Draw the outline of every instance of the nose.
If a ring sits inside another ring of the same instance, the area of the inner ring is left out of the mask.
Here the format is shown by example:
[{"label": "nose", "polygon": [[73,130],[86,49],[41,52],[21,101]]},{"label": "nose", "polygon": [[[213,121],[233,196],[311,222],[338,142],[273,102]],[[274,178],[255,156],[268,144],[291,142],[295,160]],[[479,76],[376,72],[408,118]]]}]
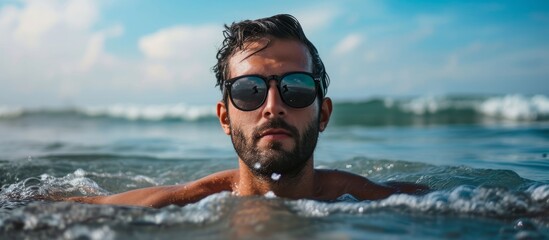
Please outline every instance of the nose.
[{"label": "nose", "polygon": [[263,109],[263,116],[267,118],[282,117],[286,115],[287,111],[286,106],[282,100],[279,93],[278,94],[277,84],[275,80],[270,80],[269,83],[270,86],[268,92],[267,98],[265,103],[265,107]]}]

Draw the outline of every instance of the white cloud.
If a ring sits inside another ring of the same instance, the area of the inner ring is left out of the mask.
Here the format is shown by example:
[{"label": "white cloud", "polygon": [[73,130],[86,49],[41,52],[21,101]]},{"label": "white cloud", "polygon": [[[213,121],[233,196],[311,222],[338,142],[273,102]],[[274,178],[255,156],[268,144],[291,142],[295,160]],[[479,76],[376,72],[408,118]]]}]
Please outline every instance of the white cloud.
[{"label": "white cloud", "polygon": [[202,79],[207,79],[210,75],[209,68],[203,66],[213,66],[216,47],[221,41],[221,27],[208,25],[200,26],[179,25],[158,30],[154,33],[141,37],[139,41],[139,48],[145,57],[144,62],[144,71],[146,79],[141,83],[144,85],[153,84],[157,87],[169,88],[183,84],[197,86],[209,85],[210,82],[199,81]]},{"label": "white cloud", "polygon": [[215,62],[216,47],[222,40],[221,26],[206,25],[202,26],[182,25],[161,29],[139,39],[138,46],[143,55],[136,58],[125,58],[106,51],[106,45],[109,40],[122,35],[125,28],[121,25],[108,25],[102,29],[97,29],[97,23],[100,18],[100,7],[95,1],[83,0],[29,0],[17,4],[0,6],[0,78],[0,102],[7,104],[39,105],[46,103],[52,105],[67,104],[113,102],[146,102],[151,99],[168,99],[188,102],[203,101],[209,98],[200,93],[212,90],[215,80],[210,68]]},{"label": "white cloud", "polygon": [[6,26],[15,25],[14,33],[12,37],[17,41],[22,43],[27,47],[38,47],[44,35],[51,32],[57,28],[62,27],[67,27],[77,29],[85,30],[95,23],[98,17],[98,11],[95,3],[91,0],[72,0],[68,1],[56,0],[28,0],[23,2],[25,7],[20,8],[10,5],[5,6],[1,11],[0,26]]},{"label": "white cloud", "polygon": [[356,33],[354,33],[348,35],[344,38],[337,44],[336,45],[333,51],[334,55],[343,55],[352,51],[356,49],[361,43],[363,39],[361,35]]},{"label": "white cloud", "polygon": [[92,0],[74,0],[68,2],[64,8],[64,17],[66,22],[69,27],[80,29],[84,29],[89,28],[92,24],[96,22],[98,18],[98,11],[97,7]]},{"label": "white cloud", "polygon": [[299,21],[306,34],[311,33],[318,31],[323,28],[327,27],[339,16],[341,11],[337,7],[333,6],[317,6],[300,11],[294,14],[294,15]]},{"label": "white cloud", "polygon": [[47,1],[27,1],[28,5],[21,11],[18,17],[18,26],[16,27],[14,36],[16,40],[21,41],[30,46],[36,46],[43,34],[51,30],[59,20],[60,15],[56,8],[56,6]]},{"label": "white cloud", "polygon": [[106,39],[112,37],[116,37],[122,34],[123,30],[122,26],[117,25],[103,31],[99,32],[93,34],[89,39],[83,56],[80,64],[81,70],[86,71],[90,69],[101,60],[105,60],[110,57],[104,50],[104,44]]},{"label": "white cloud", "polygon": [[23,1],[19,4],[1,6],[0,13],[0,62],[0,101],[7,103],[14,102],[42,104],[46,102],[53,103],[78,98],[78,94],[95,85],[100,85],[111,80],[108,76],[109,69],[119,65],[114,57],[105,52],[104,47],[106,39],[120,35],[123,30],[121,26],[114,26],[101,30],[96,31],[92,29],[98,19],[98,7],[94,1],[80,0],[67,1],[39,0]]},{"label": "white cloud", "polygon": [[167,80],[173,78],[172,74],[170,72],[166,66],[159,64],[151,64],[146,67],[146,73],[150,76],[155,79]]},{"label": "white cloud", "polygon": [[8,28],[15,23],[20,13],[19,9],[14,6],[8,5],[1,9],[0,10],[0,29],[3,28]]},{"label": "white cloud", "polygon": [[216,26],[203,26],[199,27],[189,26],[178,26],[162,29],[152,34],[142,37],[139,41],[139,47],[146,57],[153,59],[168,59],[172,58],[189,59],[199,56],[206,50],[215,46],[220,35],[221,29]]}]

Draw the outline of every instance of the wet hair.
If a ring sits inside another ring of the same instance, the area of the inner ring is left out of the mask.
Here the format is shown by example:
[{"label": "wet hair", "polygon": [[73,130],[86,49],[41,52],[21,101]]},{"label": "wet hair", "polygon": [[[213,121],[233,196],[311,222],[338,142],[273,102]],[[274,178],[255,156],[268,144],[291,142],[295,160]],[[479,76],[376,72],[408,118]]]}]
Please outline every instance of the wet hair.
[{"label": "wet hair", "polygon": [[[244,50],[246,44],[267,37],[272,37],[282,39],[289,39],[296,40],[306,45],[312,59],[312,75],[319,77],[325,87],[324,91],[326,93],[330,82],[329,77],[325,70],[325,68],[316,48],[307,38],[300,24],[296,18],[288,14],[280,14],[275,16],[254,20],[246,20],[238,22],[234,22],[229,26],[225,24],[225,30],[223,31],[224,39],[221,47],[216,54],[217,63],[213,68],[217,81],[216,85],[223,93],[223,82],[228,79],[230,75],[229,70],[229,60],[236,51]],[[266,46],[257,51],[262,51]],[[321,94],[320,98],[325,97]]]}]

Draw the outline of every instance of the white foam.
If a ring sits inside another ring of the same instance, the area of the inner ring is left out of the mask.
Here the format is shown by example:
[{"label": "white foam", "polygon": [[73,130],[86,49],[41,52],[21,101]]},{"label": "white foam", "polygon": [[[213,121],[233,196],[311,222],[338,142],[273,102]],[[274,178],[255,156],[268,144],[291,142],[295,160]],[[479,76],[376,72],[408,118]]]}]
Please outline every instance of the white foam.
[{"label": "white foam", "polygon": [[182,208],[180,207],[172,207],[178,214],[173,214],[170,222],[176,223],[185,222],[202,223],[213,222],[218,220],[230,209],[227,207],[231,205],[226,203],[234,198],[231,193],[232,192],[224,191],[219,193],[211,195],[203,199],[196,203],[189,204]]},{"label": "white foam", "polygon": [[533,186],[529,188],[526,192],[530,193],[531,197],[534,201],[540,202],[544,202],[549,205],[549,185],[542,185],[540,186]]},{"label": "white foam", "polygon": [[9,118],[18,117],[22,115],[24,111],[23,112],[23,108],[19,107],[12,107],[4,106],[0,106],[0,118]]},{"label": "white foam", "polygon": [[[422,96],[406,101],[397,101],[400,103],[398,105],[401,110],[405,112],[409,112],[418,115],[433,114],[439,112],[443,110],[456,110],[473,109],[483,101],[479,99],[465,98],[452,98],[444,96]],[[385,99],[383,104],[387,107],[395,104],[391,101]]]},{"label": "white foam", "polygon": [[66,176],[59,178],[54,177],[47,174],[40,175],[42,183],[44,189],[51,193],[60,192],[79,192],[85,195],[104,195],[109,193],[100,187],[96,182],[91,179],[86,177],[89,173],[81,169],[77,169],[74,173],[71,173]]},{"label": "white foam", "polygon": [[[409,112],[418,115],[433,114],[445,110],[459,110],[470,109],[486,116],[511,120],[525,121],[532,121],[549,116],[549,98],[543,95],[526,96],[515,94],[492,97],[486,99],[476,98],[454,98],[454,99],[442,96],[438,97],[432,96],[425,96],[416,98],[406,101],[401,101],[399,105],[400,109],[405,112]],[[385,99],[383,104],[387,107],[394,105],[394,100]]]},{"label": "white foam", "polygon": [[189,120],[196,120],[203,117],[215,116],[215,109],[210,106],[189,106],[184,104],[166,105],[142,105],[120,104],[103,107],[87,107],[82,109],[81,112],[89,116],[105,116],[117,118],[121,118],[131,120],[148,120],[155,121],[170,118]]},{"label": "white foam", "polygon": [[147,183],[153,185],[161,185],[161,183],[150,177],[142,175],[130,175],[122,172],[112,173],[105,173],[87,172],[81,169],[79,169],[75,171],[74,175],[81,174],[80,177],[89,176],[94,176],[102,178],[117,179],[125,179],[130,180],[133,182]]},{"label": "white foam", "polygon": [[535,215],[545,211],[549,202],[549,185],[543,185],[531,187],[526,191],[526,195],[507,190],[495,188],[488,188],[468,186],[463,185],[449,191],[437,191],[421,196],[415,196],[404,194],[396,194],[382,200],[376,201],[326,203],[310,200],[298,200],[289,203],[299,214],[310,217],[323,217],[331,214],[343,212],[355,214],[362,214],[370,211],[382,209],[392,209],[397,208],[423,212],[440,213],[456,213],[472,215],[489,216],[511,216],[518,214],[530,213]]},{"label": "white foam", "polygon": [[429,113],[434,113],[441,109],[448,108],[449,104],[444,98],[442,98],[431,96],[421,97],[413,99],[408,102],[406,102],[401,105],[401,109],[407,112],[411,112],[417,115],[421,115]]},{"label": "white foam", "polygon": [[78,168],[80,169],[75,170],[75,172],[73,174],[77,177],[86,177],[84,176],[88,173],[82,169]]},{"label": "white foam", "polygon": [[65,231],[63,234],[63,239],[81,239],[102,240],[106,240],[115,239],[116,234],[109,226],[105,225],[101,227],[97,228],[93,228],[86,226],[76,225],[78,226],[73,226]]},{"label": "white foam", "polygon": [[478,111],[488,116],[499,117],[512,120],[535,120],[540,117],[549,115],[549,98],[542,95],[536,95],[531,97],[527,97],[519,95],[506,95],[508,96],[490,98],[480,104],[477,108]]}]

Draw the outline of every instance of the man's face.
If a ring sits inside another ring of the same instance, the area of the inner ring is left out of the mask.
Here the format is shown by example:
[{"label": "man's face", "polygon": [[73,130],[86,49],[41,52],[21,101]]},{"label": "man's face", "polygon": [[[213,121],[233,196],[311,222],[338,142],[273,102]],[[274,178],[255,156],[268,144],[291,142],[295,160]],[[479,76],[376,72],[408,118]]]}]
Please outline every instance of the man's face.
[{"label": "man's face", "polygon": [[[319,131],[319,110],[318,99],[308,107],[296,109],[284,104],[276,87],[276,81],[271,79],[267,98],[264,104],[254,111],[241,111],[234,107],[230,99],[227,103],[229,124],[228,133],[231,137],[235,149],[240,159],[254,174],[266,177],[277,176],[277,174],[295,174],[300,172],[307,162],[312,158],[312,154],[316,145]],[[244,75],[257,74],[265,76],[280,75],[289,72],[299,71],[312,72],[312,66],[311,59],[306,46],[295,40],[288,40],[272,39],[266,48],[254,54],[259,49],[264,47],[267,41],[259,41],[247,45],[245,50],[235,53],[229,61],[230,78]]]}]

